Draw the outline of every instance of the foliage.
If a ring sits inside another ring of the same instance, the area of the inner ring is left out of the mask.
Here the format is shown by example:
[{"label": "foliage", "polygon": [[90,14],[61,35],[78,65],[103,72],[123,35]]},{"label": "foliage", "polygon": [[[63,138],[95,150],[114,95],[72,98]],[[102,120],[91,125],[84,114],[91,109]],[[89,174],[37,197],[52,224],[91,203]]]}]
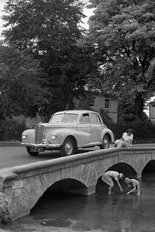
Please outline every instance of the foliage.
[{"label": "foliage", "polygon": [[[134,135],[134,139],[133,143],[154,143],[155,141],[154,135],[155,133],[155,125],[153,124],[148,120],[144,121],[146,122],[141,122],[121,123],[115,124],[111,122],[109,120],[103,123],[107,123],[108,127],[113,131],[115,139],[118,139],[122,137],[123,132],[125,132],[128,128],[132,128],[133,130]],[[11,119],[7,119],[2,121],[1,120],[0,129],[0,141],[9,141],[13,140],[16,141],[20,141],[22,132],[26,129],[24,121],[23,120],[20,124],[19,121]],[[103,119],[103,121],[105,117],[105,113]]]},{"label": "foliage", "polygon": [[[132,99],[134,103],[134,113],[137,120],[142,118],[142,114],[145,100],[149,97],[151,92],[155,89],[153,72],[148,72],[151,62],[155,56],[155,0],[107,0],[103,1],[97,0],[90,0],[90,7],[95,7],[94,15],[90,19],[90,32],[89,37],[91,42],[94,43],[95,49],[94,56],[98,63],[100,70],[100,75],[95,82],[95,86],[98,82],[98,87],[103,92],[108,92],[113,95],[115,94],[121,99],[128,96],[128,99]],[[94,80],[92,80],[93,84]]]},{"label": "foliage", "polygon": [[108,128],[110,124],[111,125],[113,123],[111,118],[109,116],[107,112],[105,111],[107,110],[101,109],[100,115],[101,115],[103,122]]},{"label": "foliage", "polygon": [[144,120],[146,121],[141,122],[143,121],[136,122],[112,124],[108,127],[113,131],[115,138],[116,139],[118,139],[122,137],[123,132],[130,128],[133,130],[134,138],[133,144],[134,143],[154,143],[155,141],[154,135],[155,133],[155,125],[150,122],[149,120]]},{"label": "foliage", "polygon": [[83,15],[81,11],[82,4],[75,0],[63,1],[65,0],[51,0],[47,1],[41,0],[23,0],[15,1],[9,0],[6,4],[4,10],[5,14],[2,19],[6,21],[5,26],[11,27],[3,32],[7,42],[8,41],[11,43],[16,44],[19,49],[24,50],[30,50],[37,53],[37,54],[41,52],[44,53],[50,50],[59,52],[61,48],[66,47],[70,44],[74,45],[76,40],[81,34],[81,33],[78,27],[78,23]]},{"label": "foliage", "polygon": [[1,45],[0,48],[0,114],[0,120],[4,119],[13,115],[18,115],[22,114],[35,116],[36,113],[41,105],[48,102],[46,97],[50,95],[45,87],[44,89],[40,86],[46,83],[43,78],[43,74],[41,69],[39,66],[38,61],[34,59],[29,55],[25,54],[27,53],[17,51],[15,48]]},{"label": "foliage", "polygon": [[[46,57],[42,62],[42,66],[47,74],[47,80],[49,84],[48,86],[52,93],[52,96],[50,100],[50,104],[45,106],[46,107],[42,110],[49,113],[49,115],[57,111],[67,109],[74,109],[74,104],[73,102],[74,98],[79,98],[85,94],[85,87],[90,74],[95,67],[95,65],[92,60],[90,54],[92,51],[92,47],[81,39],[73,47],[69,46],[66,50],[61,51],[61,55],[55,53],[56,57],[51,57],[51,52],[48,54],[46,54]],[[52,63],[51,61],[52,58]],[[52,104],[52,109],[51,107]]]},{"label": "foliage", "polygon": [[119,122],[122,118],[123,121],[128,121],[130,122],[134,120],[135,119],[134,104],[133,100],[130,98],[131,99],[125,98],[120,102],[118,110],[119,113],[118,116]]},{"label": "foliage", "polygon": [[56,111],[73,107],[73,97],[82,93],[85,85],[86,85],[88,76],[92,72],[94,65],[90,55],[92,53],[92,49],[89,43],[84,42],[83,36],[84,30],[78,25],[84,16],[82,12],[83,4],[77,0],[51,0],[47,1],[41,0],[22,0],[16,1],[8,0],[5,6],[3,18],[6,22],[5,25],[6,29],[3,33],[5,40],[8,44],[13,44],[20,51],[25,51],[29,54],[31,54],[34,60],[38,60],[41,67],[45,74],[44,79],[47,83],[40,83],[41,87],[47,89],[51,94],[40,108],[40,113],[50,115]]},{"label": "foliage", "polygon": [[21,139],[21,135],[22,133],[25,129],[25,125],[24,123],[20,123],[15,120],[10,119],[6,119],[6,120],[1,121],[0,130],[0,141],[11,141],[9,140],[20,141]]}]

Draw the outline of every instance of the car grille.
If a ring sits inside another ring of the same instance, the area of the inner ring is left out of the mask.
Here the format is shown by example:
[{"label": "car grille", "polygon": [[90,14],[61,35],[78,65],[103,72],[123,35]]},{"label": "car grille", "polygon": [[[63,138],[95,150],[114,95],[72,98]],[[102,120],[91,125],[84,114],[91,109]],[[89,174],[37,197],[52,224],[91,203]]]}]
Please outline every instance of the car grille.
[{"label": "car grille", "polygon": [[38,144],[42,143],[43,138],[44,134],[44,126],[39,124],[37,126],[36,124],[35,133],[35,143]]}]

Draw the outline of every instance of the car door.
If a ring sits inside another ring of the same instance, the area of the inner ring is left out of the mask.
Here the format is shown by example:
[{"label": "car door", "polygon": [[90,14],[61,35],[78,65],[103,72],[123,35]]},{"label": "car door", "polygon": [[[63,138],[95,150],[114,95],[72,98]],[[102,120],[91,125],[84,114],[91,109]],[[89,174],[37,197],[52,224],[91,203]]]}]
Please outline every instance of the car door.
[{"label": "car door", "polygon": [[92,131],[93,139],[96,144],[100,144],[101,142],[101,135],[103,128],[103,124],[99,116],[99,115],[94,112],[92,113],[90,113],[90,119]]},{"label": "car door", "polygon": [[89,146],[92,140],[92,135],[91,131],[92,127],[91,129],[90,117],[89,113],[85,113],[81,114],[81,116],[79,120],[78,127],[77,127],[79,134],[80,135],[78,139],[80,144],[82,145],[80,146]]}]

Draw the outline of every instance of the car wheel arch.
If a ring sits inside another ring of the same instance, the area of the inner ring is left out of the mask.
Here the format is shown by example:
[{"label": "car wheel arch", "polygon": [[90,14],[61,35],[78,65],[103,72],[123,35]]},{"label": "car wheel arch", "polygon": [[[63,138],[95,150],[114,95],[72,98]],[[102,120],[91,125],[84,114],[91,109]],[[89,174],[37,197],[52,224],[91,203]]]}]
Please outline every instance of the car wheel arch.
[{"label": "car wheel arch", "polygon": [[109,147],[111,142],[111,138],[110,134],[106,133],[105,133],[102,139],[102,142],[100,146],[99,145],[100,149],[110,148]]},{"label": "car wheel arch", "polygon": [[110,134],[106,132],[106,134],[105,132],[102,136],[101,142],[106,135],[108,137],[110,142],[112,141],[111,135]]},{"label": "car wheel arch", "polygon": [[65,137],[62,143],[63,144],[66,139],[72,139],[74,142],[77,149],[78,146],[77,141],[75,137],[73,135],[69,135]]},{"label": "car wheel arch", "polygon": [[61,147],[60,152],[61,156],[66,156],[71,155],[76,153],[77,149],[77,144],[76,140],[74,136],[67,136],[64,141]]},{"label": "car wheel arch", "polygon": [[114,142],[114,135],[112,131],[107,128],[108,129],[103,129],[101,135],[101,142],[106,134],[109,138],[110,140],[110,142]]}]

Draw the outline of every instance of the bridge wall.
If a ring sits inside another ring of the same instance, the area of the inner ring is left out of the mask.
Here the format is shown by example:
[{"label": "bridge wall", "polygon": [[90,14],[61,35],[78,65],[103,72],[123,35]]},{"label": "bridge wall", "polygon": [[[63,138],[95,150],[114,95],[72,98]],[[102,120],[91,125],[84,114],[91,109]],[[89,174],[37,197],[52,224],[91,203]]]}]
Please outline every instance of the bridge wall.
[{"label": "bridge wall", "polygon": [[59,158],[52,160],[43,161],[25,165],[2,169],[0,171],[0,186],[1,190],[7,197],[10,202],[13,213],[14,219],[27,215],[31,212],[30,211],[39,199],[47,189],[56,183],[68,179],[77,180],[80,184],[80,188],[68,189],[63,189],[70,191],[80,194],[89,195],[95,193],[95,189],[99,178],[104,174],[104,172],[114,165],[124,164],[128,164],[134,169],[136,173],[138,178],[140,178],[143,170],[147,163],[151,160],[155,159],[155,148],[142,148],[120,149],[113,148],[106,150],[100,150],[74,155],[72,156]]}]

